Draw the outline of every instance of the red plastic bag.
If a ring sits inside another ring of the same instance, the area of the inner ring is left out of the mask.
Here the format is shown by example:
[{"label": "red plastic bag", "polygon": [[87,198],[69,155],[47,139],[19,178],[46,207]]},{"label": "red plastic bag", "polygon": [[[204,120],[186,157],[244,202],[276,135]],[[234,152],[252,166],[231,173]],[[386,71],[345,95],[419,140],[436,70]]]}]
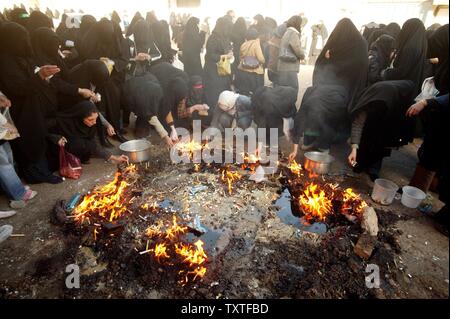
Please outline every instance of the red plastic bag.
[{"label": "red plastic bag", "polygon": [[77,180],[81,177],[82,173],[82,167],[81,162],[77,157],[70,153],[66,151],[64,147],[62,145],[60,148],[59,158],[60,162],[60,175],[63,177]]}]

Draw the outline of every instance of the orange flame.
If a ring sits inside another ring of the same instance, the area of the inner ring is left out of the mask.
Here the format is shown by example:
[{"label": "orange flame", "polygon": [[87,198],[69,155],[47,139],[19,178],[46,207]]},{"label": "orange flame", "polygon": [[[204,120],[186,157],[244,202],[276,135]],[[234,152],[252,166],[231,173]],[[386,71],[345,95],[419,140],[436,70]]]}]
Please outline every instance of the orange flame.
[{"label": "orange flame", "polygon": [[173,240],[177,238],[179,235],[184,234],[188,231],[188,228],[187,227],[178,225],[177,220],[175,214],[173,217],[173,225],[169,228],[166,231],[165,238],[169,240]]},{"label": "orange flame", "polygon": [[205,263],[207,259],[207,256],[203,248],[204,243],[200,240],[194,244],[195,247],[189,244],[185,244],[181,243],[179,244],[175,244],[175,252],[179,255],[184,258],[183,262],[189,265],[190,267],[199,266]]},{"label": "orange flame", "polygon": [[156,258],[159,262],[161,258],[168,259],[171,257],[168,254],[168,250],[167,246],[163,243],[159,243],[161,244],[156,244],[155,248],[153,250],[155,258]]},{"label": "orange flame", "polygon": [[353,189],[349,188],[344,191],[343,196],[343,202],[342,213],[346,213],[349,211],[354,210],[357,214],[362,214],[364,209],[368,206],[366,202],[357,194],[353,192]]},{"label": "orange flame", "polygon": [[294,175],[301,176],[301,174],[302,170],[303,170],[301,165],[299,164],[294,160],[288,167]]},{"label": "orange flame", "polygon": [[82,223],[87,219],[89,222],[89,217],[96,215],[110,222],[118,219],[127,212],[127,208],[124,204],[124,193],[128,185],[127,181],[120,180],[121,174],[117,172],[113,181],[108,184],[96,189],[90,194],[86,195],[81,203],[74,209],[73,214],[75,221]]},{"label": "orange flame", "polygon": [[325,221],[326,217],[332,210],[332,202],[326,195],[324,190],[320,189],[319,185],[313,183],[307,186],[307,187],[300,196],[299,201],[301,207],[306,219],[315,219],[321,221]]},{"label": "orange flame", "polygon": [[223,169],[222,171],[221,180],[226,183],[227,183],[229,196],[230,195],[232,195],[233,187],[233,183],[236,181],[241,179],[242,177],[238,172],[234,172],[230,171],[227,169]]}]

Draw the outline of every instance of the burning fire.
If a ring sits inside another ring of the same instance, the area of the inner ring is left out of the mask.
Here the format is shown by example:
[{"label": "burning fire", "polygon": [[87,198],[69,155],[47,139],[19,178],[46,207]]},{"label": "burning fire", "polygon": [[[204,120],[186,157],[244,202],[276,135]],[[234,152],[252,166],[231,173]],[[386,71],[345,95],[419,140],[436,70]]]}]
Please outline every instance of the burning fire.
[{"label": "burning fire", "polygon": [[230,171],[228,168],[224,168],[223,170],[222,168],[221,178],[222,182],[226,183],[228,188],[228,191],[229,195],[232,195],[233,187],[233,183],[242,178],[242,175],[241,175],[237,172]]},{"label": "burning fire", "polygon": [[365,201],[361,199],[360,195],[353,193],[353,189],[349,188],[344,191],[343,196],[343,202],[342,213],[345,214],[349,212],[347,211],[354,211],[358,214],[361,215],[366,207],[368,206],[366,202]]},{"label": "burning fire", "polygon": [[96,189],[90,194],[86,195],[81,203],[74,209],[73,214],[75,221],[82,223],[86,220],[91,223],[90,218],[100,217],[104,221],[112,222],[123,216],[128,210],[124,202],[124,194],[126,189],[129,185],[126,181],[122,180],[122,176],[120,172],[117,172],[113,181],[108,184]]},{"label": "burning fire", "polygon": [[178,151],[183,155],[188,155],[190,159],[193,159],[195,153],[202,151],[204,149],[208,149],[208,145],[207,143],[201,144],[195,141],[196,140],[191,140],[191,141],[187,143],[183,142],[178,143],[176,146]]},{"label": "burning fire", "polygon": [[148,248],[149,244],[147,241],[147,249],[140,254],[150,253],[157,261],[159,263],[163,264],[163,261],[171,265],[178,261],[178,265],[186,269],[181,270],[177,273],[181,276],[179,283],[184,286],[191,280],[194,281],[205,276],[207,270],[205,266],[204,266],[208,258],[204,249],[203,248],[204,243],[200,240],[193,244],[183,243],[179,237],[187,233],[188,228],[179,224],[175,215],[173,216],[172,223],[165,231],[162,231],[163,225],[162,221],[158,221],[158,223],[149,227],[146,231],[146,235],[151,239],[160,241],[154,246],[153,250]]},{"label": "burning fire", "polygon": [[243,158],[244,162],[241,166],[241,169],[246,170],[247,168],[250,172],[251,173],[255,173],[261,161],[261,157],[260,156],[255,154],[251,154],[241,153],[241,154]]},{"label": "burning fire", "polygon": [[320,185],[312,183],[307,186],[300,196],[299,201],[302,210],[308,220],[315,219],[323,222],[326,218],[326,216],[332,212],[332,202],[326,195],[325,191],[318,186]]},{"label": "burning fire", "polygon": [[294,160],[293,163],[292,161],[288,167],[291,171],[294,174],[300,177],[301,175],[302,170],[303,170],[301,165],[299,164]]}]

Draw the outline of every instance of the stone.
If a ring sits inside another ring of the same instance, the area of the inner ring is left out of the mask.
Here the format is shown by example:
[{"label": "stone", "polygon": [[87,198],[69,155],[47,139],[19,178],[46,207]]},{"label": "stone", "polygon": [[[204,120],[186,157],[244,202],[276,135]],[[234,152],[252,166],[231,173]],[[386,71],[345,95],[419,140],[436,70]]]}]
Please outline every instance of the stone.
[{"label": "stone", "polygon": [[372,207],[366,207],[364,210],[362,218],[361,225],[362,229],[371,236],[377,237],[379,230],[378,223],[378,219],[377,215],[375,211]]},{"label": "stone", "polygon": [[358,240],[357,244],[355,245],[354,250],[355,254],[362,258],[362,259],[367,260],[370,258],[377,242],[376,238],[365,233],[363,234],[362,234]]}]

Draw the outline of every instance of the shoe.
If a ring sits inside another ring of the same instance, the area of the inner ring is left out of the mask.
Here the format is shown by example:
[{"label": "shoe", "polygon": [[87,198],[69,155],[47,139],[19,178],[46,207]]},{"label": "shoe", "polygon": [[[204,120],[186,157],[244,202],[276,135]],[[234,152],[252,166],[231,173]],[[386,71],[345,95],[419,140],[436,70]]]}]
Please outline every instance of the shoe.
[{"label": "shoe", "polygon": [[129,142],[128,141],[128,139],[127,139],[123,136],[120,134],[116,134],[113,138],[121,143]]},{"label": "shoe", "polygon": [[15,215],[16,215],[16,211],[0,211],[0,219],[10,218],[11,217]]},{"label": "shoe", "polygon": [[27,203],[33,199],[37,196],[37,192],[33,191],[29,188],[25,190],[27,191],[21,200],[10,201],[10,207],[14,209],[22,209],[26,207]]},{"label": "shoe", "polygon": [[62,177],[54,175],[50,175],[45,182],[51,184],[59,184],[64,182],[64,179]]}]

